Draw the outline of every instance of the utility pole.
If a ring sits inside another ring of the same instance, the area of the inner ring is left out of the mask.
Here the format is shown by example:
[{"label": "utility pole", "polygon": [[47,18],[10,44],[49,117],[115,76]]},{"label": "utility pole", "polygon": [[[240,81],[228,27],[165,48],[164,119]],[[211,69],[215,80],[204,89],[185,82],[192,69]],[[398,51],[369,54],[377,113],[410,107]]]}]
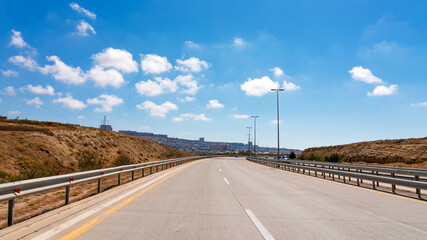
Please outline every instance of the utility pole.
[{"label": "utility pole", "polygon": [[253,127],[247,127],[248,131],[248,149],[249,153],[247,154],[250,154],[250,142],[251,128]]},{"label": "utility pole", "polygon": [[280,124],[279,117],[279,94],[278,96],[279,91],[284,91],[284,89],[276,88],[278,89],[271,89],[271,91],[275,91],[277,95],[277,153],[278,161],[280,158],[280,145],[279,128],[279,122]]},{"label": "utility pole", "polygon": [[250,117],[254,119],[254,156],[256,156],[256,118],[260,117],[258,116],[252,116]]}]

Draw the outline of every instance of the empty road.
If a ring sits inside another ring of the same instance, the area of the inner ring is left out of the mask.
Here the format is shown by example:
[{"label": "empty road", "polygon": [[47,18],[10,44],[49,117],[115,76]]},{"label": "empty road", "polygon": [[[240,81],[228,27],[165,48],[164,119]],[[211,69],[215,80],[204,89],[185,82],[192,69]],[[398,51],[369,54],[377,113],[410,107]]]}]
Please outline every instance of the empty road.
[{"label": "empty road", "polygon": [[[56,214],[57,220],[35,230],[28,229],[24,239],[133,239],[364,239],[427,239],[427,202],[371,190],[271,168],[253,163],[241,158],[215,158],[196,161],[164,171],[126,185],[122,187],[108,191],[111,196],[104,197],[103,204],[89,205],[68,216],[64,213]],[[12,227],[24,226],[25,222]],[[115,203],[114,198],[121,198]],[[109,200],[111,205],[105,205]]]}]

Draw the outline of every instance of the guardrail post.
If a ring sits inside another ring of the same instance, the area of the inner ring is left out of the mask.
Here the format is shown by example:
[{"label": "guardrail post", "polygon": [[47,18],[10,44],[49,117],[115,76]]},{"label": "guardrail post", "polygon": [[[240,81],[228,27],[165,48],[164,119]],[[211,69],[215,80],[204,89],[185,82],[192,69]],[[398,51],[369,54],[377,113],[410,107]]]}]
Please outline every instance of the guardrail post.
[{"label": "guardrail post", "polygon": [[[396,185],[394,184],[392,184],[392,192],[395,193],[396,189]],[[395,173],[391,173],[391,177],[395,178],[393,177],[395,177]]]},{"label": "guardrail post", "polygon": [[[338,166],[338,171],[340,171],[340,168]],[[338,179],[340,179],[340,175],[338,175]]]},{"label": "guardrail post", "polygon": [[[420,188],[416,188],[416,192],[418,196],[418,198],[422,199],[421,198],[421,192]],[[418,175],[415,175],[415,180],[418,181],[420,180]]]},{"label": "guardrail post", "polygon": [[145,169],[146,168],[142,168],[141,177],[142,179],[144,177]]},{"label": "guardrail post", "polygon": [[65,205],[68,205],[69,204],[70,190],[70,186],[66,186],[65,199]]},{"label": "guardrail post", "polygon": [[[372,184],[373,189],[376,189],[375,182],[373,179]],[[372,171],[372,176],[374,173],[374,171]]]},{"label": "guardrail post", "polygon": [[158,165],[156,165],[156,174],[158,171]]},{"label": "guardrail post", "polygon": [[14,211],[14,198],[8,201],[8,226],[12,226],[13,225],[13,221],[14,215],[13,217]]},{"label": "guardrail post", "polygon": [[118,175],[118,185],[121,185],[121,181],[120,172]]},{"label": "guardrail post", "polygon": [[97,192],[100,193],[101,191],[101,178],[98,179],[98,183]]},{"label": "guardrail post", "polygon": [[[377,186],[379,186],[379,181],[376,182]],[[379,174],[377,170],[376,173],[377,177]]]},{"label": "guardrail post", "polygon": [[[351,175],[349,174],[349,182],[351,182]],[[348,170],[350,173],[350,168],[348,168]]]},{"label": "guardrail post", "polygon": [[[360,179],[360,183],[363,183],[363,179]],[[359,170],[362,175],[363,171],[360,169],[361,170]]]},{"label": "guardrail post", "polygon": [[132,181],[134,181],[134,171],[132,171]]},{"label": "guardrail post", "polygon": [[343,183],[346,183],[346,179],[344,178],[347,176],[343,175]]},{"label": "guardrail post", "polygon": [[152,167],[150,165],[150,176],[152,173]]},{"label": "guardrail post", "polygon": [[317,171],[315,171],[315,177],[317,177]]}]

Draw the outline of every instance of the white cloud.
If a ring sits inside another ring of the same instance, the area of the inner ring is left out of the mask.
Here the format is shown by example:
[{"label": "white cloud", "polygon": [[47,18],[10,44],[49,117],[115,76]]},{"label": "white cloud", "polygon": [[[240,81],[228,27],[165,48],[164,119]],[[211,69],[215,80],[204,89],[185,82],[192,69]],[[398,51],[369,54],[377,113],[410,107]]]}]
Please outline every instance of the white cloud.
[{"label": "white cloud", "polygon": [[177,59],[176,61],[179,66],[177,66],[174,68],[183,72],[194,72],[196,73],[202,71],[203,69],[207,69],[209,68],[209,64],[205,61],[198,59],[200,58],[191,57],[190,59],[184,60]]},{"label": "white cloud", "polygon": [[8,61],[14,64],[28,69],[32,71],[36,70],[38,68],[38,64],[30,57],[26,57],[18,55],[18,56],[9,57]]},{"label": "white cloud", "polygon": [[[270,123],[270,124],[277,125],[277,120],[272,120]],[[282,124],[283,120],[279,120],[279,124]]]},{"label": "white cloud", "polygon": [[375,52],[386,53],[390,52],[399,47],[397,43],[395,42],[391,42],[383,41],[383,42],[376,44],[373,47],[373,51]]},{"label": "white cloud", "polygon": [[3,76],[8,77],[16,77],[18,76],[18,72],[8,69],[10,70],[1,70]]},{"label": "white cloud", "polygon": [[207,103],[207,108],[224,108],[224,105],[218,102],[220,101],[217,100],[210,100],[208,104]]},{"label": "white cloud", "polygon": [[140,126],[139,129],[144,130],[146,131],[150,129],[150,127],[148,126]]},{"label": "white cloud", "polygon": [[149,101],[146,101],[142,103],[137,105],[136,104],[136,108],[142,110],[146,110],[149,112],[150,116],[154,116],[164,118],[168,112],[172,111],[173,110],[178,110],[178,109],[177,105],[168,101],[167,101],[160,105],[158,105],[153,102]]},{"label": "white cloud", "polygon": [[77,119],[81,120],[85,119],[85,117],[81,115],[77,117],[79,118]]},{"label": "white cloud", "polygon": [[367,95],[370,96],[380,96],[391,95],[396,93],[398,89],[398,85],[393,84],[388,87],[383,85],[379,86],[376,87],[373,91],[374,92],[368,92]]},{"label": "white cloud", "polygon": [[236,114],[229,116],[236,119],[247,119],[251,117],[248,115],[243,114],[239,115],[240,114]]},{"label": "white cloud", "polygon": [[62,103],[64,107],[68,107],[67,108],[80,110],[85,108],[87,107],[82,101],[75,99],[70,95],[67,95],[67,97],[59,98],[56,99],[52,102],[55,103]]},{"label": "white cloud", "polygon": [[35,97],[34,99],[30,100],[26,100],[26,104],[29,105],[35,105],[37,109],[38,108],[42,105],[43,105],[43,102],[42,102],[39,97]]},{"label": "white cloud", "polygon": [[200,45],[195,43],[191,41],[185,41],[185,43],[184,43],[186,47],[191,48],[196,48],[194,49],[201,48],[201,47]]},{"label": "white cloud", "polygon": [[134,72],[138,72],[138,63],[133,60],[132,54],[126,51],[127,50],[115,49],[110,47],[103,50],[103,51],[93,55],[91,58],[94,59],[95,63],[100,66],[104,68],[113,68],[121,71],[124,73]]},{"label": "white cloud", "polygon": [[180,75],[176,77],[175,82],[176,82],[182,86],[184,86],[186,89],[181,90],[181,93],[185,94],[194,95],[197,93],[200,87],[198,85],[197,81],[193,79],[193,75],[189,74],[187,75]]},{"label": "white cloud", "polygon": [[145,81],[141,81],[135,84],[135,87],[138,93],[142,96],[156,96],[165,93],[173,93],[177,91],[178,87],[176,82],[169,79],[168,78],[154,77],[155,81],[149,80]]},{"label": "white cloud", "polygon": [[184,119],[181,117],[174,117],[173,116],[172,121],[177,122],[182,122]]},{"label": "white cloud", "polygon": [[15,96],[15,91],[14,87],[10,86],[9,86],[5,88],[4,89],[5,94],[12,96]]},{"label": "white cloud", "polygon": [[178,98],[179,101],[184,103],[185,102],[191,102],[196,100],[196,98],[188,96],[183,97],[185,98]]},{"label": "white cloud", "polygon": [[11,36],[10,46],[13,46],[19,48],[30,47],[24,40],[22,36],[22,33],[13,29],[11,31],[12,35]]},{"label": "white cloud", "polygon": [[27,85],[20,89],[23,90],[27,90],[35,94],[46,95],[55,95],[54,88],[52,86],[48,85],[44,89],[42,85],[34,86],[30,85]]},{"label": "white cloud", "polygon": [[349,72],[352,76],[353,79],[371,84],[382,84],[383,82],[381,79],[373,75],[369,69],[365,69],[361,66],[356,66],[358,67],[353,67]]},{"label": "white cloud", "polygon": [[106,70],[101,67],[97,65],[97,66],[94,67],[85,75],[89,78],[95,81],[95,85],[98,86],[103,87],[112,86],[117,88],[121,86],[121,85],[125,83],[125,81],[121,73],[114,69],[110,69]]},{"label": "white cloud", "polygon": [[88,17],[92,19],[95,19],[96,18],[96,14],[80,6],[76,3],[70,3],[69,6],[75,11],[79,13],[82,13]]},{"label": "white cloud", "polygon": [[292,91],[299,90],[301,87],[291,82],[284,81],[283,86],[284,90],[287,91]]},{"label": "white cloud", "polygon": [[90,104],[101,105],[102,108],[96,108],[95,111],[98,112],[112,112],[112,108],[115,106],[122,104],[123,104],[123,99],[120,98],[114,95],[108,95],[104,94],[92,99],[87,99],[87,103]]},{"label": "white cloud", "polygon": [[83,20],[81,20],[76,26],[76,34],[82,36],[89,36],[89,34],[90,32],[95,35],[96,35],[96,31],[95,30],[90,24]]},{"label": "white cloud", "polygon": [[411,106],[415,107],[419,106],[417,107],[427,107],[427,102],[421,102],[417,103],[412,103]]},{"label": "white cloud", "polygon": [[235,37],[233,40],[233,44],[238,47],[242,47],[246,45],[246,42],[241,38]]},{"label": "white cloud", "polygon": [[248,79],[245,83],[241,84],[241,90],[245,92],[247,96],[262,96],[266,94],[272,90],[270,89],[272,89],[278,88],[279,84],[276,82],[272,81],[269,77],[265,76],[260,78],[254,79],[248,78]]},{"label": "white cloud", "polygon": [[55,63],[52,65],[46,65],[42,68],[40,68],[40,71],[44,74],[52,74],[52,75],[56,80],[69,84],[81,84],[85,82],[86,78],[85,74],[84,73],[80,67],[78,67],[74,68],[67,65],[58,58],[60,57],[54,56],[48,56],[47,59],[48,61],[52,61]]},{"label": "white cloud", "polygon": [[184,120],[188,120],[191,119],[195,121],[210,121],[212,120],[204,115],[206,114],[200,113],[202,114],[186,113],[184,114],[180,114],[180,116],[178,117],[174,117],[172,120],[176,122],[180,122]]},{"label": "white cloud", "polygon": [[274,67],[274,68],[270,70],[272,71],[274,76],[277,78],[284,76],[284,73],[282,69],[278,67]]},{"label": "white cloud", "polygon": [[19,111],[10,111],[9,110],[8,115],[21,115],[21,112]]},{"label": "white cloud", "polygon": [[155,54],[150,54],[142,55],[141,53],[141,69],[143,70],[144,74],[159,74],[168,71],[172,69],[172,65],[169,62],[166,57],[159,56]]}]

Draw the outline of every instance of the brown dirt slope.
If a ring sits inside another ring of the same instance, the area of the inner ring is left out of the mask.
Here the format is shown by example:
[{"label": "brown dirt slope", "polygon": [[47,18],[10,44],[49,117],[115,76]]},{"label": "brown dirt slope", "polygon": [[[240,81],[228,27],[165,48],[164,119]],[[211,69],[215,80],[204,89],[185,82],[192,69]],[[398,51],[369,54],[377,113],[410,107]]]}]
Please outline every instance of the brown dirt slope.
[{"label": "brown dirt slope", "polygon": [[402,139],[392,140],[383,140],[363,142],[342,145],[311,148],[305,149],[301,155],[303,159],[309,159],[315,157],[319,157],[322,159],[326,156],[332,153],[340,153],[343,162],[362,162],[370,164],[384,164],[396,166],[409,166],[427,168],[427,137],[425,138]]},{"label": "brown dirt slope", "polygon": [[68,173],[73,172],[120,165],[138,163],[179,157],[192,156],[193,154],[176,150],[147,139],[127,135],[116,132],[99,130],[100,129],[50,122],[44,122],[24,120],[10,120],[0,119],[0,182],[6,182]]}]

